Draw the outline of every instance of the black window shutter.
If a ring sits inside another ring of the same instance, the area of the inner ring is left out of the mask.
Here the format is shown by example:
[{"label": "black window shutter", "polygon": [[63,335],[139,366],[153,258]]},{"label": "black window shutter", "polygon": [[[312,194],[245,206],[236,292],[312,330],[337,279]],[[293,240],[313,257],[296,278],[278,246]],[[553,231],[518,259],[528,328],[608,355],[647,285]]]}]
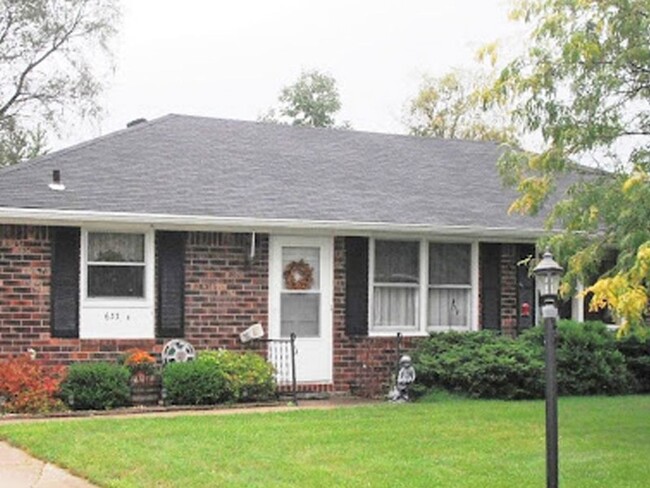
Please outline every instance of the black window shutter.
[{"label": "black window shutter", "polygon": [[184,305],[185,271],[184,265],[186,233],[180,232],[156,231],[157,259],[157,277],[158,281],[157,322],[158,326],[157,331],[159,337],[183,337],[184,323]]},{"label": "black window shutter", "polygon": [[349,237],[345,238],[346,256],[346,334],[352,336],[364,336],[368,334],[368,238],[358,237]]},{"label": "black window shutter", "polygon": [[501,275],[500,271],[501,249],[501,244],[481,243],[479,248],[480,260],[481,284],[481,323],[483,329],[501,330],[500,303]]},{"label": "black window shutter", "polygon": [[79,333],[79,291],[80,269],[80,228],[54,227],[52,231],[51,300],[51,337],[76,338]]}]

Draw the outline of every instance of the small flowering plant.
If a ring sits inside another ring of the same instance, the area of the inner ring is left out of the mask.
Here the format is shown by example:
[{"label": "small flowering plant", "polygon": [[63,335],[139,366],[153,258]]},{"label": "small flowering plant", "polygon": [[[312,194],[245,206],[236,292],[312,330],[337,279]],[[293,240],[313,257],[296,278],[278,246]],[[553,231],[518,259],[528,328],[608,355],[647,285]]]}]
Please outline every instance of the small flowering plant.
[{"label": "small flowering plant", "polygon": [[149,376],[155,374],[155,358],[147,352],[141,349],[133,349],[126,351],[123,362],[126,367],[127,366],[133,376]]},{"label": "small flowering plant", "polygon": [[66,369],[61,366],[49,366],[35,359],[35,354],[30,353],[4,359],[0,363],[0,412],[23,413],[44,413],[61,410],[65,407],[58,397],[60,385],[66,374]]}]

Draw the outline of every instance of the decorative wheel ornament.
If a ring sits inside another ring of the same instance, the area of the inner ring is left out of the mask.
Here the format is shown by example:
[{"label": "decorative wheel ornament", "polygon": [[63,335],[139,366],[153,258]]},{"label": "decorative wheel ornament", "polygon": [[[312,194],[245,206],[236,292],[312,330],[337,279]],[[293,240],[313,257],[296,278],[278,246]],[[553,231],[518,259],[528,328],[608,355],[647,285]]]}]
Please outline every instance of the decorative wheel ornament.
[{"label": "decorative wheel ornament", "polygon": [[166,343],[162,351],[161,356],[163,364],[166,364],[174,362],[185,362],[194,360],[196,357],[196,353],[194,347],[187,341],[179,339],[175,339]]},{"label": "decorative wheel ornament", "polygon": [[290,290],[303,290],[310,289],[313,283],[313,269],[303,258],[298,261],[293,261],[287,264],[284,269],[283,276],[286,288]]}]

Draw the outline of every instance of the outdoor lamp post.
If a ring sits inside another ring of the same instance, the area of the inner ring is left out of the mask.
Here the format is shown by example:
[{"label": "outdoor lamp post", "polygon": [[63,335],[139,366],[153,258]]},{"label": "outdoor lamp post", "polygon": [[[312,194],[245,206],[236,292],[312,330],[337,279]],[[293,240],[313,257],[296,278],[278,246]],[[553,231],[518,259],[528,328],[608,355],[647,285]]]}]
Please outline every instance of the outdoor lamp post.
[{"label": "outdoor lamp post", "polygon": [[546,450],[547,488],[558,488],[558,433],[557,400],[556,346],[556,325],[558,314],[557,302],[560,280],[563,269],[559,264],[555,262],[551,253],[547,250],[544,254],[542,259],[533,270],[540,295],[545,331],[545,356],[546,402]]}]

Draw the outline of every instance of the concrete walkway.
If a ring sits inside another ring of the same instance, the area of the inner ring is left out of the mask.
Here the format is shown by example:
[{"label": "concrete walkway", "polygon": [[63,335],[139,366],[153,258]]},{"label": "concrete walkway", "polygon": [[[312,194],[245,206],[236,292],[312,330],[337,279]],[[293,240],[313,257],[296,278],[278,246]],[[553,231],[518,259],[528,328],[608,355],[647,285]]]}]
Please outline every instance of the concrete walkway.
[{"label": "concrete walkway", "polygon": [[24,452],[4,442],[0,442],[0,485],[4,488],[94,488],[95,486],[87,481],[72,475],[66,471],[52,464],[36,459]]},{"label": "concrete walkway", "polygon": [[[23,451],[0,441],[0,487],[5,488],[98,488],[87,481],[77,477],[54,465],[37,459]],[[168,417],[188,415],[220,415],[293,411],[307,409],[328,409],[372,404],[380,402],[348,398],[334,398],[326,400],[309,400],[301,401],[297,407],[281,405],[239,408],[228,408],[209,410],[187,410],[160,412],[134,412],[111,415],[102,415],[101,418],[125,418],[133,416],[162,417]],[[1,423],[46,422],[91,419],[99,416],[77,417],[17,419],[3,419]]]}]

